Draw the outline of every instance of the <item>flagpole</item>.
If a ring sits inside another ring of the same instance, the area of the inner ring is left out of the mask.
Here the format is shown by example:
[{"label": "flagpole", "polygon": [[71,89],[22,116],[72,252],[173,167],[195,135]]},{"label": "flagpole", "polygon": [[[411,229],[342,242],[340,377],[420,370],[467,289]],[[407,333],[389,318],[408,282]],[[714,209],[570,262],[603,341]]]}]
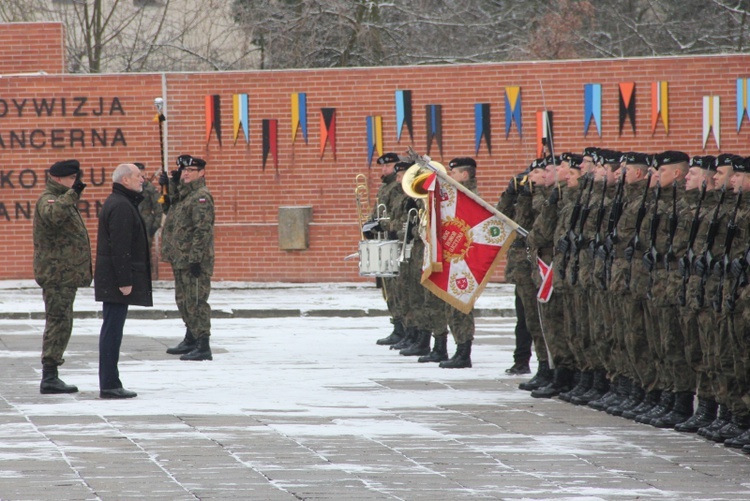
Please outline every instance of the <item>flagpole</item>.
[{"label": "flagpole", "polygon": [[467,188],[450,177],[432,165],[430,157],[419,155],[409,146],[409,156],[422,168],[428,169],[433,172],[443,181],[450,184],[455,188],[463,193],[512,227],[521,237],[525,237],[529,232],[523,228],[514,221],[499,211],[493,206]]}]

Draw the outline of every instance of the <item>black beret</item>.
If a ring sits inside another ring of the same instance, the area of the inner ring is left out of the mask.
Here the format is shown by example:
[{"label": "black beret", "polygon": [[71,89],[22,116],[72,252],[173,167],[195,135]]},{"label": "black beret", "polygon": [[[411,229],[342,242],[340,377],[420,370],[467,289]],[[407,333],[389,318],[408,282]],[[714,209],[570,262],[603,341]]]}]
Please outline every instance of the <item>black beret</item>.
[{"label": "black beret", "polygon": [[377,163],[382,165],[383,164],[396,163],[400,161],[400,158],[397,153],[389,152],[381,156],[377,159]]},{"label": "black beret", "polygon": [[742,161],[742,157],[738,155],[733,154],[729,153],[724,153],[717,156],[714,165],[717,167],[727,166],[731,166],[734,164]]},{"label": "black beret", "polygon": [[623,161],[623,156],[622,152],[611,150],[604,150],[600,152],[601,160],[603,164],[619,164]]},{"label": "black beret", "polygon": [[686,163],[690,162],[690,157],[686,153],[679,151],[665,151],[655,155],[654,159],[657,168],[666,165],[685,162]]},{"label": "black beret", "polygon": [[582,162],[583,162],[583,155],[575,154],[571,153],[568,157],[568,161],[570,165],[570,168],[580,170]]},{"label": "black beret", "polygon": [[453,170],[451,169],[462,167],[469,167],[476,168],[476,162],[473,158],[467,157],[458,157],[451,160],[448,165],[449,169]]},{"label": "black beret", "polygon": [[178,167],[182,168],[191,166],[200,169],[204,169],[206,165],[206,161],[200,158],[189,155],[182,155],[177,158],[177,163]]},{"label": "black beret", "polygon": [[586,147],[583,152],[583,156],[589,156],[593,158],[599,151],[601,149],[597,147]]},{"label": "black beret", "polygon": [[742,158],[741,161],[733,162],[733,171],[737,173],[745,173],[750,172],[750,165],[747,163],[750,162],[750,157]]},{"label": "black beret", "polygon": [[651,155],[645,153],[637,152],[628,152],[624,154],[624,159],[627,165],[643,165],[649,167],[652,163],[652,159]]},{"label": "black beret", "polygon": [[529,171],[534,170],[539,168],[543,168],[547,165],[544,158],[538,158],[534,160],[533,160],[530,165],[529,167]]},{"label": "black beret", "polygon": [[569,162],[570,156],[573,154],[570,152],[565,152],[561,153],[560,157],[562,161]]},{"label": "black beret", "polygon": [[134,162],[134,166],[135,165],[141,170],[145,170],[145,164],[144,164],[140,162]]},{"label": "black beret", "polygon": [[199,169],[204,169],[206,166],[206,161],[203,159],[197,157],[193,157],[193,159],[192,166],[193,166]]},{"label": "black beret", "polygon": [[545,166],[550,165],[560,165],[560,164],[562,160],[561,156],[558,155],[554,156],[550,155],[543,159]]},{"label": "black beret", "polygon": [[711,155],[705,156],[695,156],[691,158],[689,165],[691,167],[696,167],[707,170],[715,172],[716,168],[715,163],[716,159],[717,158]]},{"label": "black beret", "polygon": [[394,171],[397,172],[404,171],[414,165],[414,162],[408,161],[398,161],[394,166]]},{"label": "black beret", "polygon": [[55,162],[50,168],[48,173],[52,176],[59,177],[65,177],[73,175],[77,175],[80,171],[80,165],[79,161],[74,159]]}]

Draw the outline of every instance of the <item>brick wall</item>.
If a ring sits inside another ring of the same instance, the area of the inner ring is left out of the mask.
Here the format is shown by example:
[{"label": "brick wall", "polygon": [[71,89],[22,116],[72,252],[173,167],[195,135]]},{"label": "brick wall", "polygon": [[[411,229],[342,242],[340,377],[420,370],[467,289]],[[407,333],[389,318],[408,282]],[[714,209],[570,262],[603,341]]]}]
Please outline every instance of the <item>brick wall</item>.
[{"label": "brick wall", "polygon": [[21,73],[29,73],[43,71],[49,74],[59,74],[65,72],[64,26],[60,23],[11,23],[0,25],[0,75],[7,75]]},{"label": "brick wall", "polygon": [[[85,215],[93,241],[96,233],[96,205],[107,197],[112,169],[123,161],[143,161],[151,172],[159,167],[159,138],[152,99],[162,95],[167,102],[165,135],[170,169],[177,154],[190,153],[208,160],[207,178],[217,206],[215,279],[262,281],[357,281],[357,260],[343,261],[344,256],[356,252],[358,237],[354,199],[355,175],[365,173],[369,177],[371,198],[377,192],[379,168],[367,166],[366,116],[382,115],[385,151],[403,152],[409,146],[426,153],[425,104],[442,104],[443,157],[433,142],[431,156],[446,163],[455,156],[474,156],[478,162],[479,189],[484,198],[494,204],[512,174],[523,169],[536,154],[536,112],[546,107],[554,113],[555,148],[559,152],[593,146],[654,152],[677,148],[692,154],[702,154],[702,96],[711,94],[721,96],[721,150],[747,155],[750,125],[736,132],[736,78],[750,76],[750,56],[713,56],[705,57],[519,63],[393,68],[268,71],[195,74],[58,75],[0,78],[0,133],[3,164],[0,168],[0,223],[3,237],[0,248],[7,258],[0,272],[0,279],[31,278],[31,220],[15,209],[33,203],[42,191],[44,170],[57,159],[75,157],[82,161],[89,185],[83,197],[90,210]],[[309,250],[284,252],[278,248],[277,218],[278,206],[312,205]],[[584,138],[584,83],[602,83],[602,138],[593,123]],[[651,132],[651,83],[658,80],[669,81],[669,132],[660,124]],[[627,123],[619,134],[618,82],[636,82],[636,134]],[[232,94],[249,94],[250,143],[232,138]],[[523,138],[514,125],[505,138],[504,87],[521,85]],[[414,142],[405,127],[399,144],[397,140],[395,90],[412,90]],[[307,93],[308,145],[300,133],[292,145],[290,97],[293,92]],[[484,141],[475,155],[474,103],[491,103],[491,155]],[[278,119],[278,172],[271,156],[262,170],[262,119]],[[336,159],[329,144],[320,155],[320,111],[323,107],[336,109]],[[205,96],[216,94],[221,98],[221,146],[214,132],[206,142]],[[11,132],[44,130],[46,141],[23,146],[9,140]],[[32,99],[58,99],[51,115],[34,112]],[[106,145],[91,141],[92,131],[107,135]],[[719,153],[711,135],[705,153]],[[171,278],[167,266],[160,266],[160,278]],[[73,134],[72,129],[83,131],[83,146]],[[25,99],[28,107],[19,112],[16,105]],[[66,101],[66,114],[60,110],[63,97]],[[99,115],[100,99],[106,112]],[[83,97],[87,102],[75,113]],[[501,269],[493,279],[502,280]],[[2,115],[4,102],[10,111]]]}]

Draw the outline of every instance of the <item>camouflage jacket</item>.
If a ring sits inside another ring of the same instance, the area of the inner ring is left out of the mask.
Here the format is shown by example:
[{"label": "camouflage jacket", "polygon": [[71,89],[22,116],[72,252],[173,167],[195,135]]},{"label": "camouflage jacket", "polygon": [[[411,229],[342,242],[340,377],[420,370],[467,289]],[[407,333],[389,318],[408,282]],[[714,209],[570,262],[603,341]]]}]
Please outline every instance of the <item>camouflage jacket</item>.
[{"label": "camouflage jacket", "polygon": [[163,209],[159,201],[161,194],[157,188],[152,184],[148,182],[143,184],[143,200],[139,205],[139,210],[144,222],[148,236],[151,238],[159,229],[162,221]]},{"label": "camouflage jacket", "polygon": [[378,212],[378,206],[382,204],[386,209],[386,215],[390,217],[390,214],[387,213],[391,205],[391,198],[398,190],[395,188],[400,188],[400,184],[396,182],[396,175],[394,173],[387,176],[383,179],[383,184],[379,187],[375,204],[371,211],[370,218],[372,220],[376,219],[378,215],[382,215],[382,210]]},{"label": "camouflage jacket", "polygon": [[191,263],[201,263],[203,269],[210,274],[213,274],[214,258],[214,201],[205,183],[205,179],[198,179],[190,183],[182,184],[177,188],[178,194],[177,201],[173,202],[165,220],[163,229],[161,254],[163,260],[172,264],[174,269],[187,269]]},{"label": "camouflage jacket", "polygon": [[79,196],[76,192],[49,178],[45,190],[37,201],[33,223],[34,261],[33,265],[36,282],[42,287],[85,287],[90,285],[92,280],[92,262],[89,236],[82,218],[76,206]]}]

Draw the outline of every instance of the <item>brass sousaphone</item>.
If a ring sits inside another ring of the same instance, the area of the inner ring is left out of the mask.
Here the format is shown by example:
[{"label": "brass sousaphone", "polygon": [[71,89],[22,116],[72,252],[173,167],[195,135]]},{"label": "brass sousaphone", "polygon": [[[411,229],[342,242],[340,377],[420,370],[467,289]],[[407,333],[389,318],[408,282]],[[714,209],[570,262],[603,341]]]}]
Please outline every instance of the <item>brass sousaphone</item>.
[{"label": "brass sousaphone", "polygon": [[[429,169],[420,167],[417,163],[405,171],[401,182],[403,190],[409,197],[417,199],[423,198],[427,198],[428,191],[424,187],[425,182],[433,172]],[[447,173],[446,169],[442,164],[435,161],[430,161],[430,165],[434,166],[438,170],[444,173]]]}]

